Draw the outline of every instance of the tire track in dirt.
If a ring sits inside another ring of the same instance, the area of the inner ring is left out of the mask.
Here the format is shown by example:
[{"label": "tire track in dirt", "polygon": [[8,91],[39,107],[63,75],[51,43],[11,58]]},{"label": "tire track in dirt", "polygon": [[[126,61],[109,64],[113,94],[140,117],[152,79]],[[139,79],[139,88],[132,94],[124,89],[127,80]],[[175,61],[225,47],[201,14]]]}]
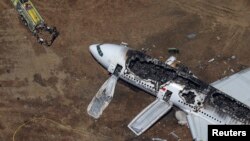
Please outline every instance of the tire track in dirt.
[{"label": "tire track in dirt", "polygon": [[11,4],[10,0],[1,0],[0,3],[0,11],[3,10],[7,9],[7,7],[8,9]]},{"label": "tire track in dirt", "polygon": [[194,2],[195,1],[190,1],[178,0],[176,1],[171,1],[176,4],[181,8],[187,11],[188,12],[195,13],[201,16],[207,16],[216,18],[218,21],[224,24],[229,24],[238,25],[244,27],[248,27],[250,21],[247,13],[250,11],[243,11],[233,10],[232,8],[224,6],[216,5],[216,3],[209,2],[205,1],[198,0]]},{"label": "tire track in dirt", "polygon": [[223,52],[225,52],[229,49],[234,50],[234,47],[238,45],[242,38],[242,37],[246,30],[249,26],[249,22],[250,22],[246,16],[249,11],[245,11],[235,10],[233,8],[222,5],[216,5],[215,3],[211,2],[203,1],[199,0],[195,1],[189,1],[187,2],[182,0],[178,0],[176,1],[172,1],[185,11],[197,14],[201,16],[206,16],[217,19],[217,22],[221,23],[223,25],[229,25],[229,27],[225,45],[223,48]]},{"label": "tire track in dirt", "polygon": [[[12,141],[17,141],[16,138],[17,134],[26,128],[28,128],[29,129],[32,134],[28,135],[33,137],[32,138],[32,139],[39,140],[49,139],[64,140],[76,140],[75,138],[71,137],[71,134],[77,134],[80,141],[82,137],[86,140],[94,140],[96,141],[111,140],[111,138],[98,133],[92,133],[84,129],[77,129],[73,128],[69,125],[65,125],[57,121],[50,119],[42,117],[43,118],[34,118],[20,125],[15,131],[12,137]],[[43,132],[36,133],[38,132],[32,133],[33,132],[37,130],[41,130]],[[63,137],[62,135],[63,133]]]},{"label": "tire track in dirt", "polygon": [[241,42],[242,37],[245,31],[245,29],[241,27],[237,26],[235,27],[231,27],[231,29],[229,30],[227,42],[226,40],[225,45],[223,51],[225,51],[229,49],[227,48],[233,47],[237,47],[238,43]]},{"label": "tire track in dirt", "polygon": [[28,42],[27,41],[28,30],[22,24],[19,20],[18,17],[18,15],[14,9],[15,8],[8,8],[10,9],[2,10],[1,8],[0,15],[0,44],[2,45],[0,49],[0,54],[2,55],[6,54],[7,55],[10,51],[10,49],[15,47],[16,44],[18,44],[18,46],[26,46]]}]

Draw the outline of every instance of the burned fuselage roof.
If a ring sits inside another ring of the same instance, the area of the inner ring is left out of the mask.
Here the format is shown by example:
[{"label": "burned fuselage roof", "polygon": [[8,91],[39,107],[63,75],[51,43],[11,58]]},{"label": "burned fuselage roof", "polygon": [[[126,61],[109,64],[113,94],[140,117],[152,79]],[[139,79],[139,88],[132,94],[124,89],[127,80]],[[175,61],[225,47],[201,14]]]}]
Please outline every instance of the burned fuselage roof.
[{"label": "burned fuselage roof", "polygon": [[245,105],[233,98],[227,95],[220,91],[216,91],[218,92],[214,92],[210,95],[206,97],[210,97],[206,99],[208,103],[218,109],[218,112],[221,111],[228,114],[234,118],[241,121],[242,122],[248,124],[250,124],[250,111],[249,107]]},{"label": "burned fuselage roof", "polygon": [[151,57],[139,51],[133,50],[128,50],[127,54],[126,67],[126,68],[136,75],[142,79],[149,79],[158,82],[159,86],[169,81],[175,81],[175,82],[186,86],[186,88],[195,89],[202,91],[206,89],[207,88],[207,84],[194,77],[186,67],[182,65],[177,68],[179,69],[176,69],[162,62],[157,59]]},{"label": "burned fuselage roof", "polygon": [[[185,86],[184,90],[189,90],[196,91],[205,95],[205,99],[203,102],[203,107],[213,107],[218,113],[222,113],[227,114],[234,118],[234,119],[239,120],[244,123],[250,123],[250,108],[245,105],[241,103],[235,99],[218,90],[195,77],[185,66],[181,66],[176,68],[174,68],[162,62],[157,59],[151,57],[139,51],[133,50],[128,50],[127,54],[126,67],[127,70],[144,80],[151,80],[156,82],[160,86],[169,81],[177,83],[181,85]],[[195,95],[191,92],[189,93],[183,93],[182,96],[187,103],[194,103]],[[159,89],[161,87],[158,87],[158,91]]]},{"label": "burned fuselage roof", "polygon": [[159,83],[159,85],[163,84],[170,80],[174,79],[175,76],[176,78],[176,73],[174,69],[171,67],[164,64],[158,60],[157,59],[153,59],[149,56],[143,53],[142,52],[129,50],[127,53],[127,57],[128,57],[126,64],[130,71],[131,71],[142,79],[144,79],[149,80],[147,79],[153,80]]}]

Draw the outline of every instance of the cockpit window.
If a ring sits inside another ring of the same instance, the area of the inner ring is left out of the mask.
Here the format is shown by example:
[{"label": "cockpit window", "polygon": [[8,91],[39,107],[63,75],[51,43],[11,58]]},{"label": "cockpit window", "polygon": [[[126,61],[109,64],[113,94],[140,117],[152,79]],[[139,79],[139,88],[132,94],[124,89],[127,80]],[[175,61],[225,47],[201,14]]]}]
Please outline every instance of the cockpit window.
[{"label": "cockpit window", "polygon": [[97,44],[97,49],[98,53],[102,58],[103,54],[103,53],[100,47],[101,45],[102,44],[98,45]]}]

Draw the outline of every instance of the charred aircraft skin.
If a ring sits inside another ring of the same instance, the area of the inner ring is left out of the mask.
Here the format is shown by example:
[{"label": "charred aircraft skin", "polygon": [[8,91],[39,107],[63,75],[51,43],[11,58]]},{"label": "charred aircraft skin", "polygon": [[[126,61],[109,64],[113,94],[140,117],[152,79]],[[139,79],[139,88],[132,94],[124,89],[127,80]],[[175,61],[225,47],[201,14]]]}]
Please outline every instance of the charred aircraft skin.
[{"label": "charred aircraft skin", "polygon": [[[165,83],[170,80],[175,79],[173,78],[177,77],[175,70],[172,67],[168,66],[156,59],[152,59],[150,56],[146,55],[141,52],[132,50],[128,50],[127,55],[126,67],[132,72],[136,75],[142,79],[149,80],[156,82],[158,86],[159,86]],[[157,90],[159,89],[158,87]]]},{"label": "charred aircraft skin", "polygon": [[[133,50],[128,50],[127,52],[126,69],[129,70],[125,73],[130,73],[134,75],[144,81],[149,81],[154,84],[155,91],[159,91],[162,85],[163,85],[167,82],[174,82],[179,84],[185,86],[184,90],[180,93],[180,97],[188,104],[192,107],[193,105],[196,112],[203,108],[207,108],[215,112],[222,117],[229,116],[233,118],[234,120],[239,121],[243,124],[250,124],[250,108],[235,99],[231,97],[211,86],[205,83],[194,76],[187,68],[182,66],[180,67],[174,68],[166,64],[139,51]],[[197,103],[196,97],[202,97]]]}]

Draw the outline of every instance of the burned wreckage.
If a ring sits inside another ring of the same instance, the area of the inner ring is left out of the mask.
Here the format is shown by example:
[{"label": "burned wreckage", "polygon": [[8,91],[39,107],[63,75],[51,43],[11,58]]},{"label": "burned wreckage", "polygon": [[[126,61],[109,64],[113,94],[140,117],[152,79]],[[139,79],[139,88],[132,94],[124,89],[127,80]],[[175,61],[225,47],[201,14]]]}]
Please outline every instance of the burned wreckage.
[{"label": "burned wreckage", "polygon": [[[184,91],[180,92],[180,96],[187,104],[191,104],[193,106],[198,110],[203,107],[206,108],[210,108],[214,107],[220,115],[227,114],[231,115],[237,120],[239,120],[246,124],[250,124],[250,109],[246,105],[242,104],[238,101],[213,87],[207,84],[200,80],[191,73],[188,68],[182,65],[178,66],[174,68],[164,63],[141,52],[134,50],[129,50],[127,53],[126,67],[128,71],[125,73],[132,73],[140,79],[151,82],[154,86],[155,96],[163,84],[167,82],[172,82],[180,84],[185,86]],[[196,97],[202,97],[202,99],[196,103]]]},{"label": "burned wreckage", "polygon": [[[109,104],[113,97],[117,80],[120,79],[145,91],[156,97],[156,100],[149,105],[138,114],[127,126],[137,135],[140,135],[150,127],[169,111],[174,106],[179,108],[184,113],[186,121],[190,128],[192,135],[195,140],[207,140],[207,125],[212,124],[250,124],[250,109],[248,105],[236,98],[236,94],[230,95],[225,93],[211,85],[209,85],[199,79],[186,67],[175,60],[171,61],[168,61],[169,59],[164,63],[141,52],[131,49],[125,45],[105,44],[95,44],[90,46],[90,51],[94,58],[105,68],[111,73],[111,77],[103,84],[88,106],[87,111],[89,115],[97,119],[99,118],[104,110]],[[200,127],[205,130],[200,131]],[[246,87],[249,87],[248,82]],[[249,76],[250,74],[250,68],[249,70]]]}]

